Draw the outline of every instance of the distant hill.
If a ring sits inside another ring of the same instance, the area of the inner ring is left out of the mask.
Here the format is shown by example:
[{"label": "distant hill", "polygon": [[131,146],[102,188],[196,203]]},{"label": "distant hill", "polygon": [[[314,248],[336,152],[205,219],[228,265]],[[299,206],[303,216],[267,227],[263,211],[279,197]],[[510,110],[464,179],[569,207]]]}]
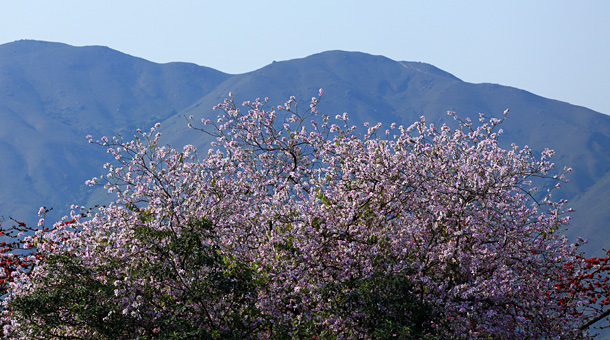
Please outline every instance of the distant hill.
[{"label": "distant hill", "polygon": [[0,163],[0,214],[31,220],[39,205],[53,206],[64,215],[67,205],[83,199],[83,181],[100,173],[100,164],[106,157],[102,151],[88,144],[84,138],[88,134],[99,136],[133,131],[137,127],[149,126],[174,115],[213,89],[230,76],[216,70],[186,63],[157,64],[103,47],[74,47],[63,44],[34,41],[18,41],[0,46],[0,155],[4,161]]},{"label": "distant hill", "polygon": [[246,74],[230,75],[206,67],[182,63],[156,64],[103,47],[74,47],[62,44],[36,41],[19,41],[0,46],[0,155],[5,161],[0,164],[0,214],[30,218],[40,205],[54,206],[61,210],[71,203],[91,201],[91,193],[82,187],[84,180],[102,173],[101,165],[109,160],[102,150],[86,143],[85,135],[111,135],[121,132],[130,137],[135,128],[146,128],[158,121],[163,125],[164,141],[177,147],[187,143],[206,147],[207,139],[203,134],[187,129],[184,116],[215,117],[212,107],[233,91],[239,100],[251,100],[257,97],[268,97],[275,106],[294,94],[305,105],[320,87],[326,91],[319,109],[331,116],[348,111],[354,123],[371,122],[410,124],[424,114],[428,122],[455,124],[446,113],[450,109],[462,117],[477,117],[479,112],[498,117],[507,107],[511,112],[504,126],[503,144],[528,145],[537,151],[547,147],[557,150],[555,160],[558,169],[565,165],[574,168],[570,183],[561,190],[561,196],[568,198],[576,209],[570,235],[580,235],[591,240],[590,251],[609,246],[610,232],[610,117],[583,107],[541,97],[523,90],[494,84],[475,84],[464,82],[449,73],[425,63],[400,61],[356,52],[328,51],[300,59],[276,62]]}]

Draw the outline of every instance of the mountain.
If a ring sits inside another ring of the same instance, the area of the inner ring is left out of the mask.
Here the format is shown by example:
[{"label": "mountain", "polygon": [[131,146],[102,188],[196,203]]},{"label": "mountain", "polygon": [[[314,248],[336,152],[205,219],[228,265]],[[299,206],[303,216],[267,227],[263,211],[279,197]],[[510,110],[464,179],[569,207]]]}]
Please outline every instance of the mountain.
[{"label": "mountain", "polygon": [[53,206],[63,214],[67,205],[81,200],[84,192],[83,181],[100,173],[100,163],[106,156],[85,142],[85,135],[113,135],[120,132],[132,132],[136,127],[147,126],[177,114],[230,76],[212,69],[184,63],[157,64],[103,47],[74,47],[63,44],[34,41],[19,41],[0,46],[0,154],[4,161],[0,163],[0,214],[25,219],[34,214],[37,206]]},{"label": "mountain", "polygon": [[592,239],[587,249],[592,254],[608,244],[610,211],[610,117],[583,107],[541,97],[523,90],[494,84],[474,84],[465,82],[429,64],[394,60],[357,52],[329,51],[298,59],[273,63],[262,68],[245,74],[229,75],[209,68],[183,63],[156,64],[100,46],[74,47],[62,44],[34,41],[20,41],[0,46],[0,153],[5,161],[0,164],[0,214],[28,219],[41,205],[54,206],[63,213],[69,203],[92,202],[91,193],[82,187],[84,180],[102,173],[101,165],[109,160],[104,151],[85,142],[84,135],[113,135],[122,132],[129,137],[136,128],[146,128],[158,121],[162,123],[165,142],[178,147],[187,143],[205,147],[208,140],[204,134],[187,128],[184,116],[215,118],[216,113],[210,109],[233,91],[238,101],[267,96],[274,105],[283,103],[291,95],[295,95],[306,109],[309,99],[322,87],[325,91],[319,109],[332,116],[347,111],[356,126],[366,121],[409,125],[424,115],[428,122],[456,124],[445,112],[454,110],[461,117],[477,118],[479,113],[499,117],[507,107],[511,112],[503,127],[505,132],[500,141],[506,144],[528,145],[538,151],[548,147],[556,150],[555,162],[560,170],[565,165],[574,169],[569,182],[558,192],[576,208],[569,234]]}]

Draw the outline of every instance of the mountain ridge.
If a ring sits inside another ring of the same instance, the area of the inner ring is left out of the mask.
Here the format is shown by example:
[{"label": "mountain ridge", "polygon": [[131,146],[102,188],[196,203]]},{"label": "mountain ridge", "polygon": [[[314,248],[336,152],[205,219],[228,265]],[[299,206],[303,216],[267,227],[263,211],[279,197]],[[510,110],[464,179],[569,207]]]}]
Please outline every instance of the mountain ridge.
[{"label": "mountain ridge", "polygon": [[[120,133],[130,137],[136,128],[144,129],[159,121],[163,124],[164,141],[177,147],[187,143],[206,148],[206,137],[186,127],[185,116],[213,118],[217,114],[210,109],[233,91],[239,101],[268,96],[274,104],[281,104],[292,95],[300,99],[302,108],[307,109],[309,98],[323,88],[325,93],[318,108],[332,116],[348,111],[354,124],[361,126],[366,121],[409,125],[424,114],[428,122],[456,124],[445,112],[454,110],[460,117],[476,119],[479,112],[498,118],[507,107],[511,112],[503,127],[506,132],[501,140],[508,145],[512,142],[539,150],[547,146],[556,150],[558,166],[573,166],[575,175],[561,191],[577,208],[574,220],[575,229],[585,231],[589,235],[609,234],[606,223],[610,220],[610,212],[592,208],[594,202],[610,201],[604,189],[610,172],[610,117],[586,108],[543,97],[521,89],[490,83],[468,83],[432,65],[419,62],[397,61],[360,52],[328,51],[297,59],[275,62],[250,72],[232,75],[197,64],[177,62],[158,64],[101,46],[74,47],[66,44],[27,40],[0,45],[0,153],[6,161],[0,165],[0,215],[29,216],[41,205],[54,206],[64,214],[69,204],[92,200],[93,194],[82,186],[83,181],[102,172],[101,165],[109,160],[103,152],[85,143],[84,135],[91,134],[98,137]],[[596,237],[589,246],[600,248],[604,241]]]}]

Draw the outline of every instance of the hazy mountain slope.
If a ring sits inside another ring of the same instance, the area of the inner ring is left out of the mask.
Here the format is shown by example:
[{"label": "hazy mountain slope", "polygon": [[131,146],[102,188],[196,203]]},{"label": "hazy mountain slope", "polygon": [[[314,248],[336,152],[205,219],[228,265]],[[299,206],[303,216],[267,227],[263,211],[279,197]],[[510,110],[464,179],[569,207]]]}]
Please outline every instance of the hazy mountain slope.
[{"label": "hazy mountain slope", "polygon": [[75,200],[80,194],[83,181],[99,173],[105,157],[104,151],[87,144],[84,135],[113,135],[122,131],[133,131],[136,127],[149,126],[174,114],[195,101],[230,76],[215,70],[186,63],[156,64],[103,47],[74,47],[63,44],[34,41],[19,41],[0,46],[0,153],[4,161],[0,163],[0,214],[24,218],[31,215],[41,205],[51,205],[61,208]]},{"label": "hazy mountain slope", "polygon": [[[382,56],[374,56],[357,52],[330,51],[299,59],[274,63],[255,71],[230,78],[186,110],[178,117],[173,117],[168,120],[167,128],[173,133],[182,130],[185,122],[183,115],[203,115],[214,118],[216,113],[211,110],[212,106],[222,101],[232,91],[238,100],[252,100],[258,97],[269,97],[272,105],[283,104],[292,94],[300,101],[300,111],[308,108],[310,98],[318,94],[318,89],[323,88],[325,92],[320,108],[325,112],[333,115],[348,112],[351,120],[358,124],[367,121],[397,122],[406,121],[411,123],[423,113],[420,108],[426,102],[423,93],[437,93],[461,81],[455,77],[430,65],[419,63],[397,62]],[[189,133],[176,139],[177,142],[192,142],[191,138],[198,138],[198,133]],[[445,120],[445,109],[441,115]]]},{"label": "hazy mountain slope", "polygon": [[[453,124],[453,119],[445,113],[450,110],[457,112],[460,117],[478,118],[478,113],[499,117],[505,109],[510,108],[510,114],[503,126],[505,133],[502,140],[507,144],[513,142],[542,150],[545,146],[556,150],[558,163],[572,166],[578,174],[573,176],[574,188],[567,188],[571,195],[582,192],[610,171],[610,117],[585,108],[541,97],[519,89],[493,84],[473,84],[464,82],[425,63],[398,62],[382,57],[356,53],[332,51],[290,61],[274,63],[259,70],[230,78],[179,115],[167,120],[172,132],[182,131],[185,123],[183,115],[194,114],[215,117],[212,106],[223,100],[229,91],[234,92],[239,100],[249,100],[259,97],[268,96],[274,105],[281,103],[291,95],[301,98],[302,107],[306,108],[310,97],[317,94],[318,87],[326,91],[319,109],[332,115],[348,111],[353,122],[360,123],[365,121],[410,124],[424,114],[429,122]],[[171,140],[185,143],[198,136],[194,133]]]},{"label": "hazy mountain slope", "polygon": [[19,115],[25,119],[31,115],[39,115],[42,108],[47,118],[83,131],[110,129],[114,131],[119,126],[129,129],[144,120],[153,121],[168,117],[208,92],[229,76],[218,71],[192,64],[174,63],[161,65],[123,54],[105,47],[73,47],[63,44],[32,41],[20,41],[0,46],[0,98],[3,103],[40,105],[29,110],[20,107]]},{"label": "hazy mountain slope", "polygon": [[464,82],[448,73],[424,63],[394,61],[384,57],[354,52],[330,51],[299,59],[274,63],[249,73],[231,76],[205,67],[185,63],[156,64],[103,47],[73,47],[62,44],[33,41],[21,41],[0,46],[0,154],[4,162],[0,162],[0,215],[29,216],[41,205],[52,205],[62,212],[66,204],[88,200],[82,185],[84,180],[102,173],[101,165],[109,159],[102,150],[86,143],[85,135],[111,135],[122,131],[129,137],[136,128],[147,128],[158,120],[163,122],[164,141],[178,147],[187,143],[206,147],[206,135],[187,129],[184,115],[215,117],[212,106],[223,100],[231,90],[239,101],[269,96],[272,105],[281,104],[293,94],[301,101],[300,110],[306,109],[310,98],[322,88],[326,91],[319,109],[332,117],[347,111],[354,123],[374,122],[410,124],[424,114],[428,122],[456,124],[445,112],[452,109],[462,117],[476,118],[479,112],[498,117],[507,107],[511,110],[502,140],[507,145],[512,142],[539,150],[549,146],[557,151],[556,164],[574,167],[571,183],[561,189],[561,196],[571,198],[575,207],[572,235],[582,235],[591,239],[591,249],[606,247],[610,234],[607,223],[610,218],[609,174],[610,170],[610,117],[582,107],[544,98],[522,90],[493,84],[473,84]]}]

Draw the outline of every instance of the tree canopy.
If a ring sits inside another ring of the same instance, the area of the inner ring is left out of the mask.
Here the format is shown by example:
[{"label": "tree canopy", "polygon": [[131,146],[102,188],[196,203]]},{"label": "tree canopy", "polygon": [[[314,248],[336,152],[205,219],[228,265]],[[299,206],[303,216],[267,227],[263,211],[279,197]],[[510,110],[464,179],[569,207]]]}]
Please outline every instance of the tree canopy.
[{"label": "tree canopy", "polygon": [[90,142],[104,146],[114,159],[105,165],[108,174],[87,182],[92,185],[103,182],[117,197],[113,203],[90,211],[76,205],[69,216],[45,230],[44,226],[23,242],[34,251],[21,257],[28,270],[9,269],[12,282],[5,286],[3,325],[7,339],[296,339],[407,338],[452,339],[489,338],[585,338],[589,327],[607,316],[607,265],[607,259],[586,260],[562,233],[569,219],[564,200],[554,201],[550,193],[561,186],[569,169],[552,173],[551,149],[536,157],[529,147],[504,149],[497,144],[503,119],[480,117],[480,124],[457,119],[454,128],[426,123],[424,118],[409,127],[366,123],[363,132],[350,125],[347,113],[332,118],[317,111],[319,95],[301,112],[295,99],[271,108],[265,98],[237,105],[231,97],[214,108],[221,113],[215,121],[204,119],[199,124],[189,116],[189,126],[216,137],[213,147],[203,156],[190,144],[180,149],[160,145],[159,124],[127,141],[119,136]]}]

